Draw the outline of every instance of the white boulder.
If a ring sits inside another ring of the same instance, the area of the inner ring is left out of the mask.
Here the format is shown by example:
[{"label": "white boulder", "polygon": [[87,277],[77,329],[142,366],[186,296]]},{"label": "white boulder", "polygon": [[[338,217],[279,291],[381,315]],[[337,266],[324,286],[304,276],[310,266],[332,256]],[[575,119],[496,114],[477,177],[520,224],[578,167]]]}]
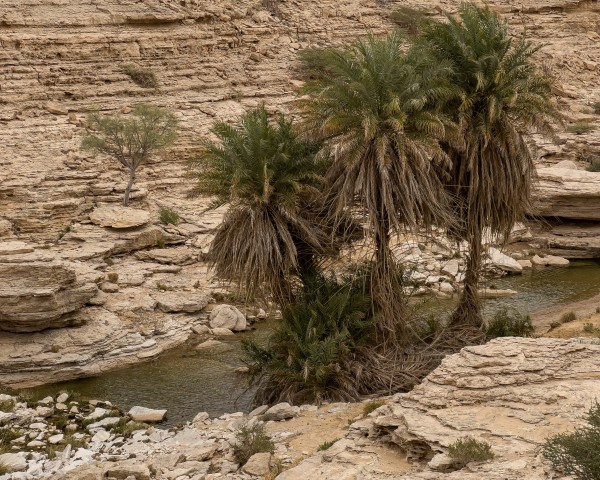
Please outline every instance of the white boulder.
[{"label": "white boulder", "polygon": [[247,325],[246,318],[236,307],[230,305],[222,304],[214,307],[210,314],[210,321],[209,321],[211,328],[225,328],[234,331],[242,331],[246,329]]}]

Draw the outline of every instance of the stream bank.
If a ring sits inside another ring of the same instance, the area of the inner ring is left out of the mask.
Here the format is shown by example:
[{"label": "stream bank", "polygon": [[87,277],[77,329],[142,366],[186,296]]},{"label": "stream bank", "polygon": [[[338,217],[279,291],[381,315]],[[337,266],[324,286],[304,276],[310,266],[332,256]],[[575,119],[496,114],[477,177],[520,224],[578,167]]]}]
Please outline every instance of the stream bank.
[{"label": "stream bank", "polygon": [[[249,412],[251,408],[252,391],[247,389],[246,376],[235,371],[237,367],[244,366],[239,342],[244,338],[253,338],[259,342],[265,342],[276,323],[272,320],[257,323],[256,330],[218,339],[223,343],[218,347],[199,351],[189,345],[175,349],[152,361],[108,372],[100,376],[47,385],[28,390],[38,398],[63,390],[75,392],[85,397],[106,399],[127,409],[134,405],[142,405],[152,408],[165,408],[169,411],[166,425],[174,425],[191,420],[198,411],[206,411],[212,416],[238,411]],[[502,307],[512,307],[524,313],[531,314],[542,309],[551,309],[562,313],[569,310],[572,302],[587,302],[595,308],[594,299],[600,294],[600,265],[593,261],[579,261],[566,268],[540,268],[527,271],[521,275],[498,278],[489,283],[498,288],[517,290],[518,294],[511,297],[485,300],[486,315],[491,315]],[[423,308],[442,315],[451,310],[453,301],[444,299],[433,299],[424,301]],[[533,314],[534,323],[538,317]]]}]

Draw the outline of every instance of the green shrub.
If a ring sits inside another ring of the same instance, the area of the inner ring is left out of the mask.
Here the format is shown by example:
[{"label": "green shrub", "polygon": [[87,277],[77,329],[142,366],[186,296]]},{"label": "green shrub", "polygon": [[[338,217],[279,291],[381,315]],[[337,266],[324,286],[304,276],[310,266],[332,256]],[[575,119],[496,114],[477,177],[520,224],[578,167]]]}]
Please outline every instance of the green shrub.
[{"label": "green shrub", "polygon": [[235,435],[236,440],[233,446],[233,452],[235,461],[240,465],[244,465],[253,454],[260,453],[274,453],[275,446],[273,442],[266,432],[263,424],[256,424],[252,426],[245,425],[239,428]]},{"label": "green shrub", "polygon": [[117,283],[119,276],[117,272],[110,272],[107,274],[107,278],[109,282],[113,283]]},{"label": "green shrub", "polygon": [[12,469],[6,464],[2,462],[0,462],[0,475],[2,475],[7,474],[12,472]]},{"label": "green shrub", "polygon": [[149,425],[139,422],[131,421],[124,417],[119,420],[118,423],[109,427],[109,429],[112,433],[128,438],[132,436],[135,431],[141,430],[149,428]]},{"label": "green shrub", "polygon": [[555,322],[551,322],[549,328],[550,326],[550,330],[553,330],[561,326],[562,324],[562,323],[558,321],[553,321]]},{"label": "green shrub", "polygon": [[533,334],[534,329],[529,315],[523,315],[515,309],[502,308],[487,322],[486,329],[486,333],[489,338],[506,337],[510,336],[521,337],[528,337]]},{"label": "green shrub", "polygon": [[158,88],[159,84],[157,79],[154,73],[149,69],[138,67],[134,65],[127,65],[123,67],[123,72],[130,77],[132,81],[142,88]]},{"label": "green shrub", "polygon": [[12,412],[14,409],[15,405],[15,401],[13,399],[10,399],[6,400],[0,401],[0,411],[3,412]]},{"label": "green shrub", "polygon": [[336,443],[339,439],[339,438],[333,440],[324,442],[325,443],[320,444],[317,450],[318,451],[323,451],[327,450]]},{"label": "green shrub", "polygon": [[363,416],[365,417],[367,416],[378,408],[386,404],[385,403],[385,402],[378,400],[374,400],[376,401],[371,401],[366,404],[365,405],[363,409]]},{"label": "green shrub", "polygon": [[561,324],[571,322],[577,319],[576,313],[573,311],[568,311],[570,312],[565,312],[560,318],[559,320]]},{"label": "green shrub", "polygon": [[586,168],[587,171],[592,172],[600,172],[600,157],[596,156],[592,156],[589,160],[589,162]]},{"label": "green shrub", "polygon": [[480,462],[493,459],[494,457],[490,444],[484,441],[479,441],[469,436],[458,439],[455,443],[449,444],[448,451],[449,456],[458,464],[463,466],[471,462]]},{"label": "green shrub", "polygon": [[287,401],[297,404],[327,400],[338,401],[358,400],[375,382],[360,359],[363,354],[373,358],[373,351],[367,348],[373,327],[373,319],[369,316],[371,303],[363,283],[346,278],[339,281],[334,277],[316,276],[306,280],[305,288],[298,296],[295,303],[284,310],[282,321],[270,337],[268,346],[264,348],[251,341],[243,341],[242,345],[250,368],[250,383],[258,386],[255,402],[263,404]]},{"label": "green shrub", "polygon": [[598,115],[600,115],[600,101],[596,102],[595,101],[592,105],[593,110],[594,108],[594,113]]},{"label": "green shrub", "polygon": [[159,215],[160,221],[164,224],[178,225],[180,222],[180,218],[179,214],[175,211],[167,207],[163,207],[165,208],[161,208]]},{"label": "green shrub", "polygon": [[594,124],[586,122],[579,122],[572,124],[567,127],[567,131],[570,133],[574,133],[577,135],[581,135],[593,131],[597,128]]},{"label": "green shrub", "polygon": [[547,439],[542,448],[543,455],[552,465],[556,469],[581,480],[600,480],[600,474],[600,432],[600,404],[596,402],[588,411],[587,420],[588,425],[577,429],[572,433],[557,434]]},{"label": "green shrub", "polygon": [[585,323],[583,327],[583,332],[588,333],[593,333],[595,332],[595,328],[593,324],[591,323]]},{"label": "green shrub", "polygon": [[21,434],[7,427],[3,428],[0,428],[0,454],[7,452],[10,450],[12,440],[19,438]]}]

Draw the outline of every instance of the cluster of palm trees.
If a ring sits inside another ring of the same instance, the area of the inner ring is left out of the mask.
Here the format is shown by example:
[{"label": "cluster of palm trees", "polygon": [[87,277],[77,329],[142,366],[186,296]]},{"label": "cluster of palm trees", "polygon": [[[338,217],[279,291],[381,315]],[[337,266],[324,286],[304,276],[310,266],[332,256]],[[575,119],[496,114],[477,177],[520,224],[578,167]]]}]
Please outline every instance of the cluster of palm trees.
[{"label": "cluster of palm trees", "polygon": [[350,217],[362,212],[374,250],[369,285],[380,343],[402,344],[409,334],[398,264],[391,250],[390,240],[401,233],[436,227],[443,227],[451,238],[469,244],[464,290],[449,324],[454,327],[480,329],[483,325],[478,289],[484,230],[505,238],[529,206],[531,184],[535,174],[532,156],[523,135],[533,131],[552,135],[552,124],[561,118],[551,94],[551,80],[538,71],[531,59],[538,49],[523,38],[510,38],[506,23],[488,8],[465,3],[456,14],[439,21],[429,18],[419,26],[419,33],[406,43],[398,31],[383,38],[368,37],[343,48],[310,49],[301,54],[300,61],[305,80],[298,103],[300,121],[295,124],[281,117],[271,122],[264,106],[245,114],[235,126],[218,121],[212,130],[218,141],[206,140],[202,154],[192,165],[198,180],[195,193],[214,196],[220,204],[229,203],[229,210],[210,248],[217,274],[235,281],[249,294],[267,291],[284,305],[293,303],[295,290],[318,265],[319,259],[335,253],[353,225]]}]

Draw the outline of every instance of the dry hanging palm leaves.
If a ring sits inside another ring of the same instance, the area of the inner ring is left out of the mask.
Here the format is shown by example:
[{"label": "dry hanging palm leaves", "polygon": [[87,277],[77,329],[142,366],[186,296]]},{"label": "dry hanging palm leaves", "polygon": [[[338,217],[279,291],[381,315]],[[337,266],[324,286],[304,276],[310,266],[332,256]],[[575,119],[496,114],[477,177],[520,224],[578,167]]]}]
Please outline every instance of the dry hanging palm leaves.
[{"label": "dry hanging palm leaves", "polygon": [[447,103],[448,111],[458,125],[460,142],[448,142],[445,149],[451,160],[446,186],[452,200],[451,207],[456,219],[449,231],[455,238],[467,241],[470,248],[464,284],[464,290],[452,320],[453,325],[470,325],[480,329],[483,324],[478,294],[478,284],[483,250],[482,235],[484,228],[506,239],[515,223],[520,220],[529,209],[532,183],[535,178],[534,160],[522,135],[532,131],[552,135],[552,121],[561,119],[552,95],[551,80],[538,71],[531,59],[538,49],[524,39],[513,40],[509,37],[506,23],[488,8],[466,3],[460,7],[457,19],[448,15],[445,22],[429,22],[424,27],[421,43],[423,57],[429,57],[431,62],[449,62],[453,70],[452,80],[459,90],[454,100]]},{"label": "dry hanging palm leaves", "polygon": [[316,256],[332,253],[335,247],[318,201],[323,174],[327,166],[326,157],[319,156],[320,144],[298,139],[291,122],[281,117],[271,123],[264,106],[244,114],[236,125],[216,121],[212,131],[219,141],[204,140],[201,154],[190,163],[190,173],[198,181],[191,195],[209,195],[215,198],[214,206],[229,204],[229,208],[210,247],[209,256],[217,274],[222,278],[236,282],[249,296],[272,294],[279,303],[288,304],[292,298],[293,275],[303,275],[312,269]]},{"label": "dry hanging palm leaves", "polygon": [[437,141],[447,136],[451,124],[439,109],[440,101],[449,96],[452,87],[445,81],[447,72],[444,63],[424,64],[417,57],[403,53],[400,34],[395,32],[384,39],[369,38],[357,42],[345,49],[307,50],[301,57],[307,80],[303,91],[309,98],[300,102],[306,117],[304,128],[309,136],[327,142],[333,153],[333,164],[327,175],[329,204],[336,215],[343,214],[358,203],[366,219],[375,248],[371,295],[378,318],[380,342],[391,345],[406,336],[401,284],[398,280],[398,269],[389,245],[391,236],[407,229],[446,223],[449,219],[444,208],[447,200],[436,170],[447,160]]}]

